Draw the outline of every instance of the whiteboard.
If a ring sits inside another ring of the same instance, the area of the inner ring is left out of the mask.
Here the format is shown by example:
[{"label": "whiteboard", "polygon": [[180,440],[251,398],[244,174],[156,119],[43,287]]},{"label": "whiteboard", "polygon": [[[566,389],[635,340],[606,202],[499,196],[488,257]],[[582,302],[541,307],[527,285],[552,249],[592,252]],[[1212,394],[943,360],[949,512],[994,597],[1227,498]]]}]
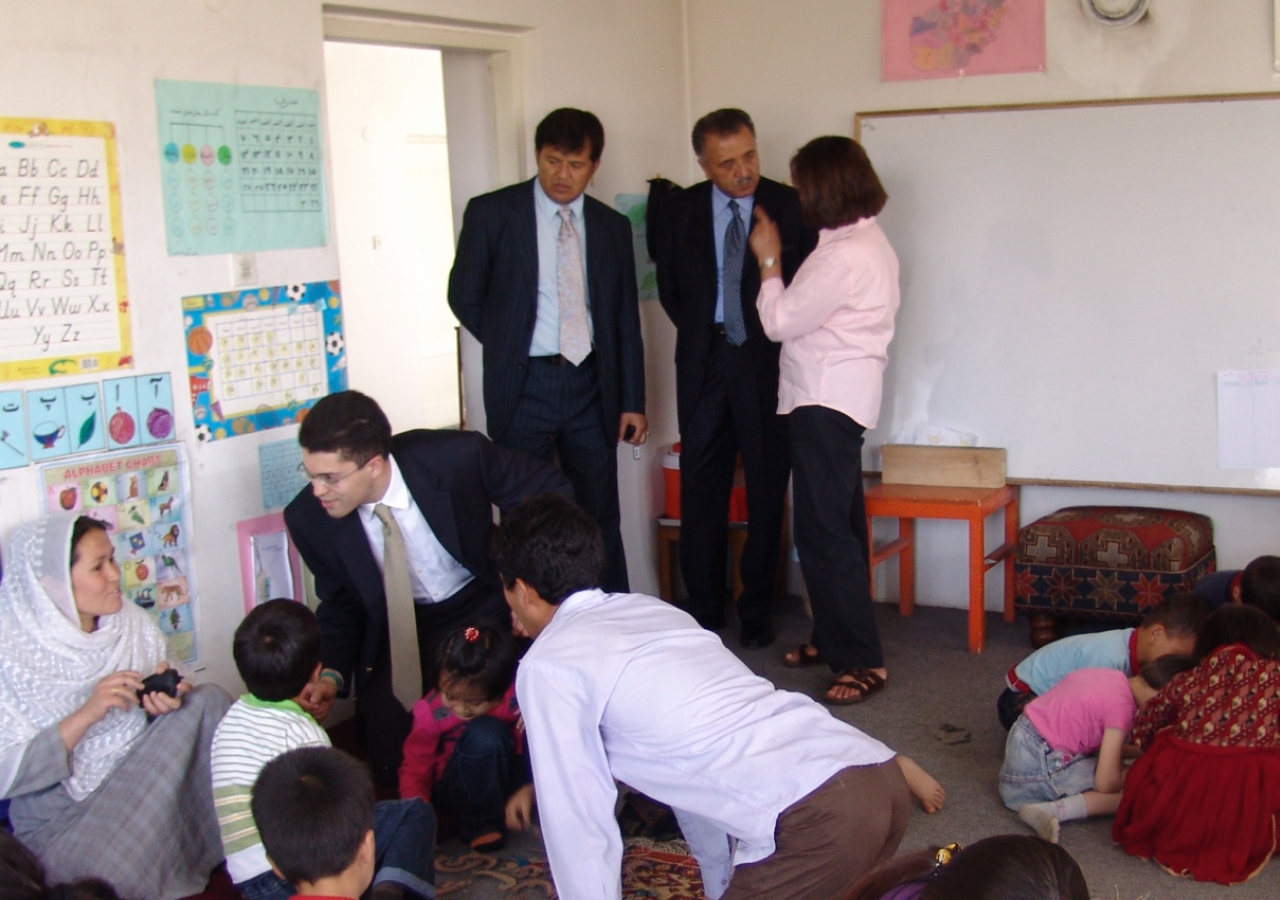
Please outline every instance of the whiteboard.
[{"label": "whiteboard", "polygon": [[1010,477],[1219,488],[1280,488],[1280,469],[1218,469],[1216,371],[1280,366],[1280,94],[1165,101],[859,115],[860,137],[891,198],[878,219],[900,257],[902,302],[890,351],[880,423],[867,442],[872,449],[927,423],[977,433],[981,445],[1007,448]]}]

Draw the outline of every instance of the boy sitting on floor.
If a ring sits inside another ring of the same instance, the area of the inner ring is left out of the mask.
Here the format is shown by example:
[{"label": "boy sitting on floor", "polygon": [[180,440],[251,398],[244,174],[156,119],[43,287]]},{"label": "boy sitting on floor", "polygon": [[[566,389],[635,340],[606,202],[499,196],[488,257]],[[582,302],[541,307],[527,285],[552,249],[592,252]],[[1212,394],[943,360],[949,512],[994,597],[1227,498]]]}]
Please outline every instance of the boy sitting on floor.
[{"label": "boy sitting on floor", "polygon": [[1071,672],[1085,668],[1107,668],[1121,671],[1127,676],[1134,676],[1149,662],[1166,655],[1192,653],[1201,627],[1208,614],[1205,602],[1194,594],[1178,593],[1164,600],[1148,613],[1138,627],[1077,635],[1060,639],[1035,651],[1010,670],[1006,677],[1006,688],[997,701],[998,718],[1005,729],[1009,730],[1030,701],[1047,692]]},{"label": "boy sitting on floor", "polygon": [[1193,588],[1193,592],[1204,600],[1211,611],[1228,604],[1240,604],[1257,607],[1269,616],[1273,622],[1280,624],[1280,556],[1258,556],[1242,570],[1224,570],[1210,573],[1198,579]]},{"label": "boy sitting on floor", "polygon": [[[211,763],[213,793],[230,877],[247,900],[286,900],[295,894],[296,882],[273,871],[255,816],[250,810],[250,795],[255,781],[266,764],[295,748],[331,746],[327,732],[297,703],[299,697],[320,678],[321,630],[313,612],[303,604],[288,600],[273,600],[254,609],[235,630],[232,655],[249,692],[234,703],[217,728],[212,742]],[[372,827],[377,836],[374,897],[392,900],[407,894],[434,898],[433,863],[436,823],[432,806],[417,799],[371,803]]]},{"label": "boy sitting on floor", "polygon": [[[280,878],[297,886],[297,896],[359,900],[373,880],[376,867],[374,784],[362,764],[343,752],[327,747],[305,747],[285,753],[265,766],[252,790],[252,811],[271,865]],[[372,896],[380,895],[377,886]]]}]

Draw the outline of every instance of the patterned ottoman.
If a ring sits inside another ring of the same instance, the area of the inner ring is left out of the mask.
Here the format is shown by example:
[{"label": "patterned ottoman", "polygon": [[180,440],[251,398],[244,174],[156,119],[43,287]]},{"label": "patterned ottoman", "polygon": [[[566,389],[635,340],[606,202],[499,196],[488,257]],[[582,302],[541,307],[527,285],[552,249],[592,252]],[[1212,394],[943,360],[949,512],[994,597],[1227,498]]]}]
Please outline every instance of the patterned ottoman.
[{"label": "patterned ottoman", "polygon": [[1032,644],[1036,648],[1060,636],[1058,618],[1077,617],[1115,619],[1119,627],[1139,620],[1147,610],[1174,592],[1189,591],[1199,577],[1216,569],[1212,521],[1206,516],[1183,511],[1150,508],[1085,506],[1064,508],[1019,529],[1014,566],[1015,607],[1030,612]]}]

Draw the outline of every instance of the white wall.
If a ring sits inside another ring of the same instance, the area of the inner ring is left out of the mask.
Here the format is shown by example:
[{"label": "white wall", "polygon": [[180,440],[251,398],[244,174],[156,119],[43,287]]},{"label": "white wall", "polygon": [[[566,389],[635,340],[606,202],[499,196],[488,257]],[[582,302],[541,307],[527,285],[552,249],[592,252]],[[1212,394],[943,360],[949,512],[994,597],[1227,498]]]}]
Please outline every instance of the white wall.
[{"label": "white wall", "polygon": [[[854,114],[863,111],[1092,99],[1269,91],[1280,89],[1273,68],[1272,0],[1206,3],[1189,0],[1161,0],[1150,5],[1148,19],[1129,29],[1111,32],[1084,20],[1078,0],[1046,0],[1048,61],[1046,73],[882,83],[879,77],[880,3],[839,0],[796,0],[785,5],[767,0],[697,0],[688,4],[691,111],[694,117],[717,107],[735,105],[749,110],[758,127],[764,173],[786,180],[790,155],[805,141],[820,134],[852,134]],[[1175,507],[1206,513],[1214,519],[1220,566],[1241,567],[1256,555],[1280,550],[1280,498],[1032,487],[1023,489],[1023,523],[1067,504],[1101,503]],[[919,603],[949,606],[967,606],[966,535],[964,523],[923,522],[918,525],[917,592]],[[997,570],[988,577],[988,609],[1000,609],[1001,591]],[[1280,349],[1275,349],[1256,361],[1257,368],[1280,366]],[[1000,543],[999,517],[988,528],[988,547]],[[878,597],[896,596],[882,576]],[[892,535],[893,523],[879,522],[883,533]]]}]

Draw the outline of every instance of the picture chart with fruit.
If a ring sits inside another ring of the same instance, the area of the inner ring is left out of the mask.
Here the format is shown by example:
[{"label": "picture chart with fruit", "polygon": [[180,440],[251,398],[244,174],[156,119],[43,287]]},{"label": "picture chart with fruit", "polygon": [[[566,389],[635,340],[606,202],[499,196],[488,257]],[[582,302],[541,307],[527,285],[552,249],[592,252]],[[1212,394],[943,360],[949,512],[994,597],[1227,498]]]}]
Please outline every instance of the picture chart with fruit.
[{"label": "picture chart with fruit", "polygon": [[0,382],[99,372],[132,366],[132,358],[115,128],[112,123],[74,120],[0,118]]},{"label": "picture chart with fruit", "polygon": [[168,639],[175,657],[191,664],[198,663],[195,623],[195,587],[188,553],[191,517],[186,462],[179,444],[167,445],[105,454],[46,465],[41,470],[41,482],[48,512],[67,512],[90,516],[104,522],[115,547],[126,598],[150,613]]},{"label": "picture chart with fruit", "polygon": [[337,280],[191,296],[182,299],[191,397],[196,434],[199,441],[211,441],[299,422],[319,398],[347,388],[347,369],[341,301]]}]

